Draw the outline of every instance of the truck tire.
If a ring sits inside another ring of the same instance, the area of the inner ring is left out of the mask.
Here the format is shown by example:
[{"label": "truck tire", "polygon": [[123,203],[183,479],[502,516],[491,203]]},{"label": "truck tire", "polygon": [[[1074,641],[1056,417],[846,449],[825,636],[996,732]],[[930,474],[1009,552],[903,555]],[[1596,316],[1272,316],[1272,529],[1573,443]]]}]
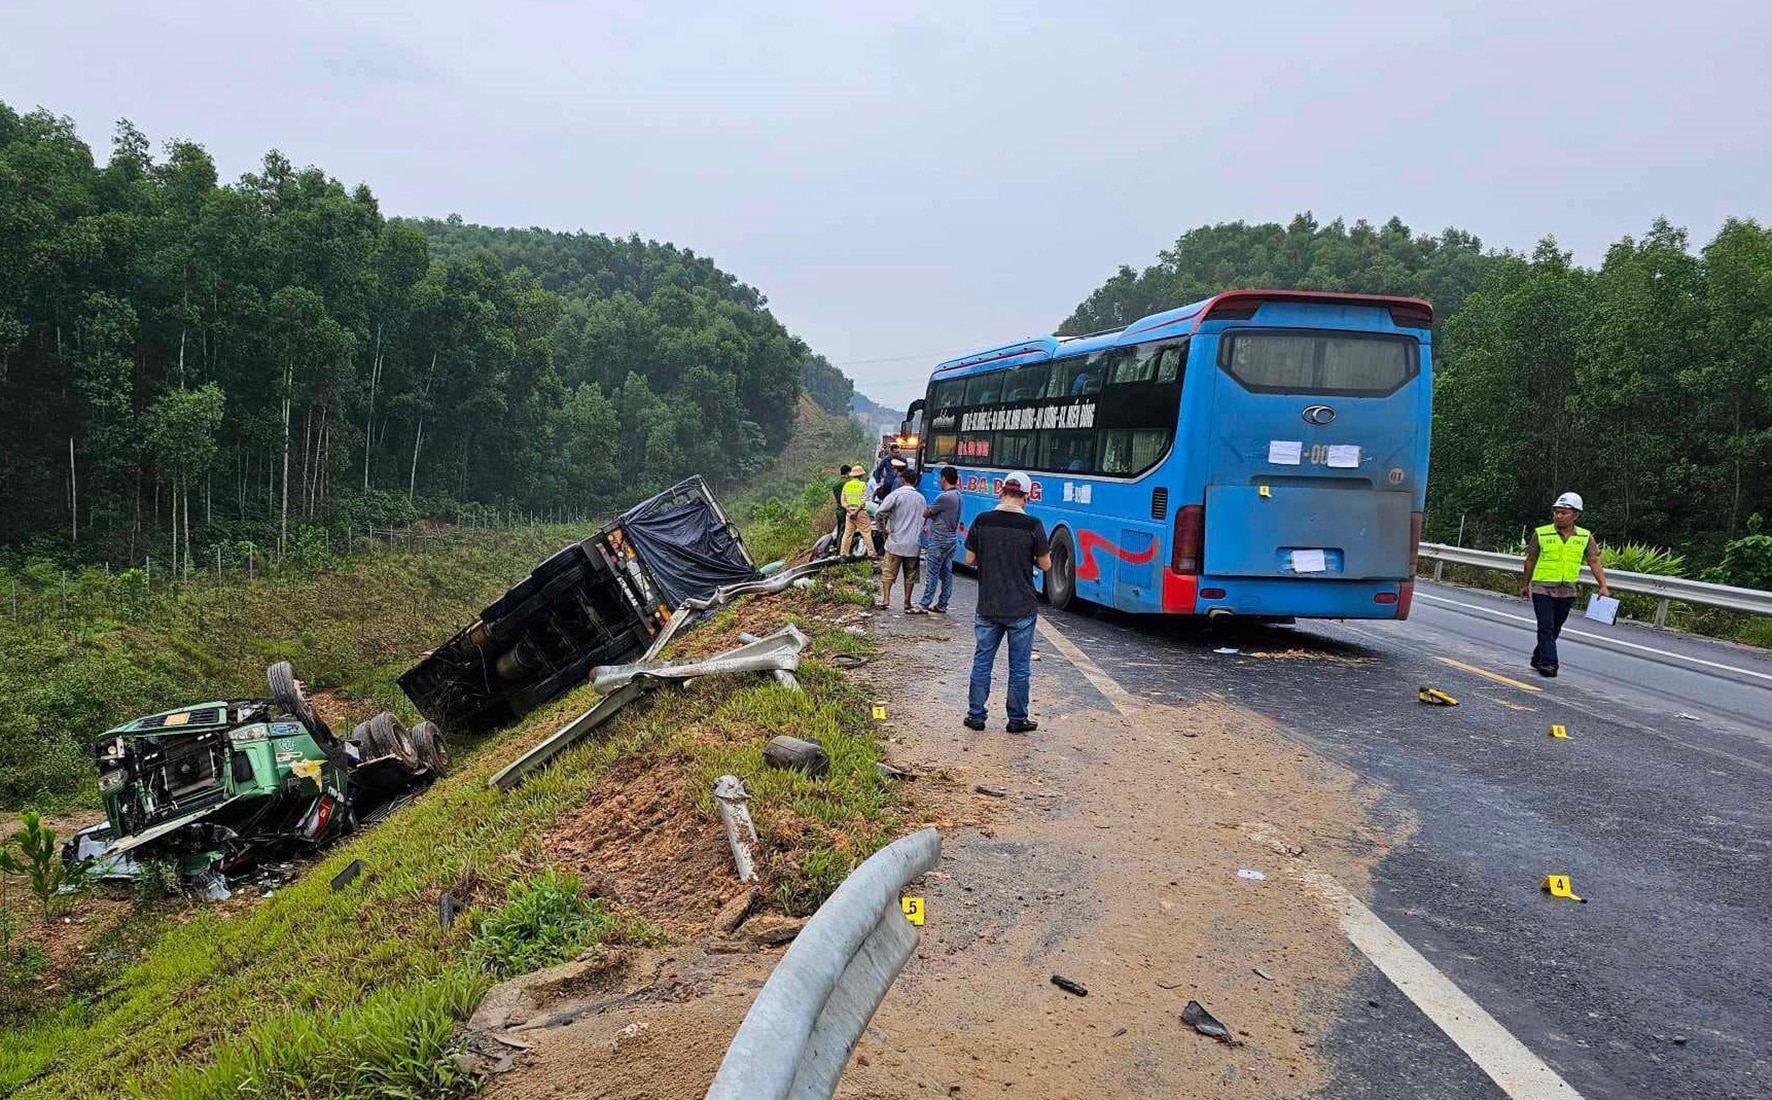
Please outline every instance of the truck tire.
[{"label": "truck tire", "polygon": [[383,711],[356,727],[354,735],[367,760],[392,755],[410,770],[416,770],[420,764],[418,750],[411,732],[390,712]]},{"label": "truck tire", "polygon": [[295,717],[323,744],[335,739],[329,726],[319,717],[289,662],[279,661],[269,666],[266,671],[272,701],[284,712]]},{"label": "truck tire", "polygon": [[1066,528],[1059,528],[1053,535],[1049,547],[1053,567],[1046,571],[1044,577],[1044,589],[1051,607],[1057,610],[1065,610],[1077,602],[1075,575],[1075,549],[1070,533]]},{"label": "truck tire", "polygon": [[437,778],[447,774],[449,762],[445,741],[441,731],[433,722],[423,721],[411,728],[410,733],[419,762]]}]

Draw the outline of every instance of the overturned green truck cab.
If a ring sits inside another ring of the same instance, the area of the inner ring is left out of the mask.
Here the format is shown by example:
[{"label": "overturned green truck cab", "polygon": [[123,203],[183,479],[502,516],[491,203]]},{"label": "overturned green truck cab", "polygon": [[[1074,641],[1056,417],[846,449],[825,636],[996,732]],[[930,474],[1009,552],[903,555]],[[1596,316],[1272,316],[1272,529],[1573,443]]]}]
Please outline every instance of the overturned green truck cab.
[{"label": "overturned green truck cab", "polygon": [[385,712],[358,726],[349,738],[339,738],[316,713],[286,662],[269,668],[271,699],[214,701],[145,716],[106,731],[95,740],[94,755],[107,822],[76,834],[63,854],[67,860],[90,860],[99,875],[132,876],[144,858],[169,862],[182,877],[238,876],[267,861],[297,856],[383,814],[447,768],[441,734],[427,722],[409,730]]}]

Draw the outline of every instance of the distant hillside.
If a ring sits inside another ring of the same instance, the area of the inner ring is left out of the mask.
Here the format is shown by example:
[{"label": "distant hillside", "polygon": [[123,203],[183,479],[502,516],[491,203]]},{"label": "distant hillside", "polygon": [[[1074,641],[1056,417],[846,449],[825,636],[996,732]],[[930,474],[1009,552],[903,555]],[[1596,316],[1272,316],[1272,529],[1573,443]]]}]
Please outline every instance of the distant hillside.
[{"label": "distant hillside", "polygon": [[870,430],[876,430],[888,425],[896,426],[902,421],[904,414],[902,409],[895,409],[879,404],[859,392],[854,392],[851,397],[849,406],[851,415]]}]

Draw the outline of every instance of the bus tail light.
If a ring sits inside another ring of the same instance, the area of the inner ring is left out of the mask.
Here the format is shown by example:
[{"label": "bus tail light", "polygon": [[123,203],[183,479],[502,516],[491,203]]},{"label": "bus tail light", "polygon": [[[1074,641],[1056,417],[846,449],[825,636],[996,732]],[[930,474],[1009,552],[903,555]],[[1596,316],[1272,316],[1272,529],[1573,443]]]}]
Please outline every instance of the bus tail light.
[{"label": "bus tail light", "polygon": [[1398,603],[1399,597],[1397,593],[1391,592],[1380,592],[1374,595],[1374,602],[1381,605],[1393,605]]},{"label": "bus tail light", "polygon": [[1175,512],[1173,550],[1171,568],[1173,572],[1186,575],[1198,575],[1202,570],[1203,524],[1203,505],[1186,505]]}]

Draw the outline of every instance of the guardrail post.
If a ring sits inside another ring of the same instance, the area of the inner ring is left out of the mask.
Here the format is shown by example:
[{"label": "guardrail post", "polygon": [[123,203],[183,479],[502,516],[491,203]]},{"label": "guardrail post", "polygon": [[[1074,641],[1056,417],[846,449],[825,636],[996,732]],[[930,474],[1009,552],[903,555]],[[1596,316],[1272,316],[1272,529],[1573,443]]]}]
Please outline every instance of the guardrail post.
[{"label": "guardrail post", "polygon": [[1435,583],[1440,583],[1442,580],[1444,565],[1444,560],[1436,560],[1433,575],[1433,579]]},{"label": "guardrail post", "polygon": [[1658,600],[1653,621],[1653,625],[1657,627],[1661,627],[1665,626],[1666,618],[1669,610],[1670,600],[1664,597]]}]

